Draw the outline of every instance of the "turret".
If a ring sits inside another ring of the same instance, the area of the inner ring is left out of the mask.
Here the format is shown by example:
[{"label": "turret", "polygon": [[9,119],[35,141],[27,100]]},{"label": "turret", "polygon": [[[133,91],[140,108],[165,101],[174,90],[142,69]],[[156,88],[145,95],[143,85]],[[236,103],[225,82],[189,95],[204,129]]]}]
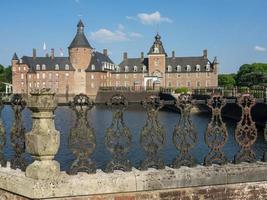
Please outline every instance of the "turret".
[{"label": "turret", "polygon": [[73,40],[68,48],[69,48],[69,51],[70,61],[72,64],[74,68],[83,70],[87,68],[90,63],[91,59],[91,54],[93,49],[89,43],[84,33],[84,25],[82,21],[80,20],[77,25],[77,32]]},{"label": "turret", "polygon": [[12,62],[11,60],[12,64],[12,66],[13,66],[17,64],[19,60],[17,55],[15,52],[12,58]]}]

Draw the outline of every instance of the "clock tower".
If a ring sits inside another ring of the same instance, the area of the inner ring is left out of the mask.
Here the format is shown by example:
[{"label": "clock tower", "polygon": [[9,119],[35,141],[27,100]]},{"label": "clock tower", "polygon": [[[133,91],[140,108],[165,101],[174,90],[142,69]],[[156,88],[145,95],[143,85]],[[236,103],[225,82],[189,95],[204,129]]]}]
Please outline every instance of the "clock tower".
[{"label": "clock tower", "polygon": [[157,76],[159,81],[157,82],[158,86],[163,87],[165,87],[165,78],[166,60],[167,55],[164,49],[163,45],[161,41],[161,36],[157,33],[156,37],[155,35],[155,40],[148,53],[148,62],[149,76]]}]

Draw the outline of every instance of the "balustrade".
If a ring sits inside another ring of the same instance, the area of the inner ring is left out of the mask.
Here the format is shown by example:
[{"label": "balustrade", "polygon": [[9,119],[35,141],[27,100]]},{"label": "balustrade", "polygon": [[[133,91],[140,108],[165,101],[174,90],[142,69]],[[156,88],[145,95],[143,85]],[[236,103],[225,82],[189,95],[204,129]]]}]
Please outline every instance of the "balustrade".
[{"label": "balustrade", "polygon": [[[240,95],[237,99],[236,103],[242,111],[242,116],[235,129],[234,136],[236,143],[239,147],[239,151],[235,153],[234,160],[228,158],[223,150],[229,139],[229,134],[221,113],[223,107],[227,105],[227,99],[219,94],[214,94],[207,100],[206,105],[211,109],[211,118],[206,128],[204,135],[200,138],[199,129],[193,122],[191,114],[192,107],[198,103],[188,94],[180,95],[175,102],[167,102],[162,100],[156,95],[149,96],[141,104],[146,114],[146,119],[141,123],[145,124],[138,131],[138,139],[144,158],[140,158],[138,166],[132,163],[129,154],[133,144],[133,132],[128,126],[130,122],[125,120],[124,114],[128,107],[128,103],[124,96],[119,94],[113,96],[106,105],[112,115],[112,119],[108,127],[105,127],[105,132],[102,141],[97,142],[96,137],[98,133],[94,131],[94,127],[88,114],[92,112],[94,105],[93,101],[87,95],[81,94],[74,97],[72,101],[66,106],[75,113],[75,122],[73,127],[69,130],[68,147],[74,158],[67,170],[68,174],[73,175],[79,172],[95,173],[97,168],[96,162],[93,158],[98,146],[98,142],[102,142],[110,156],[107,160],[103,169],[107,172],[113,172],[114,170],[131,171],[133,166],[137,167],[143,170],[150,168],[162,169],[167,165],[161,153],[167,144],[168,135],[163,123],[159,118],[159,113],[165,104],[171,105],[176,108],[180,113],[176,112],[178,121],[173,128],[172,137],[172,145],[176,149],[176,153],[169,167],[178,168],[182,166],[194,167],[198,162],[192,151],[197,148],[200,139],[204,139],[206,147],[210,150],[204,156],[203,164],[208,165],[217,164],[221,165],[231,162],[235,163],[256,161],[256,155],[253,150],[253,146],[257,139],[258,133],[255,123],[251,116],[251,110],[256,103],[255,98],[247,94]],[[43,89],[44,90],[33,91],[27,101],[23,99],[21,95],[14,95],[10,103],[12,109],[14,114],[14,118],[10,134],[10,140],[14,153],[13,157],[9,160],[12,168],[17,169],[26,170],[26,176],[38,179],[54,178],[59,172],[59,164],[54,158],[58,150],[60,142],[59,133],[55,128],[54,121],[54,111],[57,106],[56,98],[49,90]],[[6,166],[6,160],[5,150],[7,137],[3,121],[0,117],[0,159],[2,168]],[[22,120],[22,113],[26,107],[26,101],[27,106],[32,112],[33,125],[31,131],[25,135],[25,130]],[[27,152],[33,157],[34,162],[28,165],[24,158]],[[3,112],[4,104],[0,99],[0,112]],[[267,140],[267,122],[264,130],[265,140]]]}]

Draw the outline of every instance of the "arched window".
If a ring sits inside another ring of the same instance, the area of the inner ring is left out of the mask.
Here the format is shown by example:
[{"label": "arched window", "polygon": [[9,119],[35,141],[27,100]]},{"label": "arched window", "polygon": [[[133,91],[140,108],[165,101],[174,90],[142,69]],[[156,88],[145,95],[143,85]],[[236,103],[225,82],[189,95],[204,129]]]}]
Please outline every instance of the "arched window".
[{"label": "arched window", "polygon": [[65,70],[69,70],[69,65],[67,63],[65,66]]},{"label": "arched window", "polygon": [[95,70],[95,65],[93,63],[91,66],[91,70]]},{"label": "arched window", "polygon": [[189,65],[187,65],[186,69],[188,72],[191,71],[191,66]]},{"label": "arched window", "polygon": [[168,65],[167,69],[169,73],[170,72],[172,71],[172,66]]},{"label": "arched window", "polygon": [[44,64],[42,64],[42,70],[46,70],[46,65]]},{"label": "arched window", "polygon": [[138,69],[137,66],[134,66],[134,72],[137,72]]},{"label": "arched window", "polygon": [[59,65],[57,63],[55,66],[55,70],[59,70]]},{"label": "arched window", "polygon": [[40,70],[40,65],[38,63],[36,66],[36,70]]},{"label": "arched window", "polygon": [[200,65],[198,63],[196,66],[196,71],[200,71]]},{"label": "arched window", "polygon": [[181,72],[181,66],[179,65],[177,65],[177,72]]},{"label": "arched window", "polygon": [[129,67],[127,66],[125,66],[125,72],[129,72]]}]

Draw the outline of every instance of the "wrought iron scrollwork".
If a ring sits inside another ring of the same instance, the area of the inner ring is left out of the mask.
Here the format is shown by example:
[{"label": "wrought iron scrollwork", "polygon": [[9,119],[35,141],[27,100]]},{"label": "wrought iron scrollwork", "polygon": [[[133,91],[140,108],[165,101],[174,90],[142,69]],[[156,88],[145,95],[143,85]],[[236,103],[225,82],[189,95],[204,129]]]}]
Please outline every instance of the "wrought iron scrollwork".
[{"label": "wrought iron scrollwork", "polygon": [[75,159],[70,168],[67,172],[69,174],[77,174],[78,172],[95,173],[96,171],[96,164],[92,161],[90,157],[93,153],[96,147],[96,139],[93,128],[91,127],[87,120],[87,115],[89,110],[91,110],[93,106],[93,102],[91,101],[89,97],[84,94],[80,94],[75,96],[72,102],[70,102],[70,108],[75,112],[76,116],[76,121],[74,127],[70,130],[69,143],[69,147],[72,152],[75,156]]},{"label": "wrought iron scrollwork", "polygon": [[25,145],[25,128],[23,124],[22,117],[22,112],[24,109],[26,105],[26,103],[21,94],[15,94],[14,95],[11,100],[11,105],[14,115],[14,119],[13,124],[11,130],[11,143],[14,150],[14,155],[12,159],[11,160],[11,168],[15,169],[18,168],[22,170],[23,171],[25,171],[27,164],[25,160],[24,161]]},{"label": "wrought iron scrollwork", "polygon": [[241,119],[238,123],[235,132],[235,138],[241,148],[239,152],[235,155],[235,160],[234,158],[235,163],[246,162],[255,162],[256,160],[256,156],[252,149],[252,146],[255,142],[257,138],[257,130],[255,124],[256,123],[252,120],[251,113],[251,109],[255,104],[255,98],[248,94],[244,94],[237,98],[237,104],[241,107],[242,111],[242,114]]},{"label": "wrought iron scrollwork", "polygon": [[119,95],[114,95],[106,104],[112,108],[113,116],[112,122],[109,128],[106,129],[105,136],[105,144],[107,148],[111,153],[113,158],[112,159],[107,165],[106,170],[108,172],[112,172],[115,170],[131,171],[131,164],[129,160],[127,158],[127,154],[130,148],[132,139],[132,136],[130,132],[129,128],[127,128],[124,122],[123,115],[123,113],[126,108],[128,104],[128,103],[124,96],[117,94]]},{"label": "wrought iron scrollwork", "polygon": [[2,110],[4,105],[3,106],[3,102],[1,98],[0,99],[0,163],[2,167],[5,167],[6,166],[6,162],[3,151],[4,151],[4,147],[6,143],[6,137],[5,130],[1,117]]},{"label": "wrought iron scrollwork", "polygon": [[228,134],[227,129],[225,124],[222,120],[221,113],[221,109],[225,106],[226,102],[226,100],[219,95],[212,95],[210,99],[208,99],[207,105],[211,108],[212,114],[211,122],[208,125],[205,136],[205,141],[209,148],[211,148],[211,151],[206,155],[204,159],[204,163],[205,165],[218,164],[226,164],[227,162],[227,158],[223,152],[222,153],[221,149],[226,143],[228,138]]},{"label": "wrought iron scrollwork", "polygon": [[140,165],[141,170],[145,170],[151,167],[158,169],[163,169],[165,166],[163,160],[159,157],[158,153],[163,147],[166,141],[166,132],[164,128],[160,123],[158,119],[158,111],[164,106],[164,102],[157,96],[151,96],[147,97],[145,101],[142,102],[144,108],[146,108],[147,114],[147,120],[144,127],[142,128],[140,142],[145,152],[146,157],[145,158],[141,163],[141,167]]},{"label": "wrought iron scrollwork", "polygon": [[194,147],[197,141],[197,134],[193,125],[190,114],[191,110],[193,106],[192,96],[188,94],[183,94],[178,97],[178,98],[176,102],[176,107],[180,110],[181,114],[180,120],[178,122],[174,130],[173,135],[173,142],[176,147],[180,152],[180,153],[173,161],[173,166],[174,168],[178,168],[181,166],[187,166],[191,167],[195,165],[195,161],[194,157],[190,154],[190,150]]}]

